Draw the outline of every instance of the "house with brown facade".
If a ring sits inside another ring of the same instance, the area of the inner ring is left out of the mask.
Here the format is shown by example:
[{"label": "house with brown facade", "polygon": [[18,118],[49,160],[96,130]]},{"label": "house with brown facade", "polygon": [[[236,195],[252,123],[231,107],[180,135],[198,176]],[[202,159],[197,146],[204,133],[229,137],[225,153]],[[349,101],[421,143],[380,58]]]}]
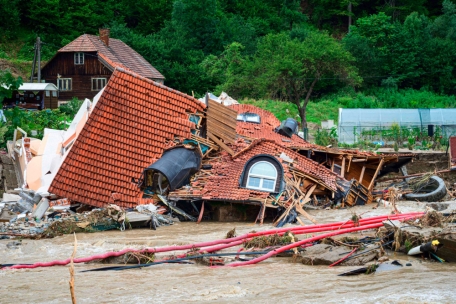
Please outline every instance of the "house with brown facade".
[{"label": "house with brown facade", "polygon": [[163,75],[148,62],[138,53],[120,40],[110,38],[110,29],[100,29],[99,36],[84,34],[80,36],[65,46],[58,50],[57,54],[42,68],[41,75],[45,82],[55,84],[59,90],[59,101],[67,101],[74,97],[81,99],[87,98],[92,99],[107,83],[116,67],[133,72],[147,79],[163,84],[165,79]]}]

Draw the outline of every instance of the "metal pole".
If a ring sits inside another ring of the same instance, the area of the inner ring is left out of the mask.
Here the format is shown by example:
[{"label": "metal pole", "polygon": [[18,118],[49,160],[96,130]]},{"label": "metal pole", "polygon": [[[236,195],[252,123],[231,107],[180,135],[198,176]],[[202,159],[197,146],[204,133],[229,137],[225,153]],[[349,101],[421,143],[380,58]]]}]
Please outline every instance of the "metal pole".
[{"label": "metal pole", "polygon": [[41,44],[40,37],[37,37],[37,49],[38,63],[37,78],[37,82],[40,83],[41,81]]}]

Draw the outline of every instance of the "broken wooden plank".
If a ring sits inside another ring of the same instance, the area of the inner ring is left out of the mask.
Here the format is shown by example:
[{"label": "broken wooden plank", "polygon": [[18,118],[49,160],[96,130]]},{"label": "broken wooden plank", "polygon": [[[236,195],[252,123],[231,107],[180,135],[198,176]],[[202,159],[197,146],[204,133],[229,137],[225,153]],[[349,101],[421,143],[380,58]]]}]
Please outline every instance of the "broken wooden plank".
[{"label": "broken wooden plank", "polygon": [[315,224],[317,224],[317,221],[310,215],[306,212],[304,210],[300,204],[297,204],[296,207],[296,211],[298,212],[311,221]]},{"label": "broken wooden plank", "polygon": [[369,186],[368,188],[369,192],[371,191],[375,183],[375,180],[379,172],[382,167],[384,162],[383,158],[382,158],[379,163],[377,168],[373,176]]},{"label": "broken wooden plank", "polygon": [[222,148],[226,151],[232,156],[235,154],[234,151],[219,139],[215,136],[209,132],[207,132],[207,136],[216,143]]},{"label": "broken wooden plank", "polygon": [[196,221],[196,217],[195,219],[194,217],[189,215],[185,212],[179,208],[175,206],[173,206],[167,201],[165,197],[161,195],[157,195],[160,200],[168,207],[174,212],[186,218],[191,221]]}]

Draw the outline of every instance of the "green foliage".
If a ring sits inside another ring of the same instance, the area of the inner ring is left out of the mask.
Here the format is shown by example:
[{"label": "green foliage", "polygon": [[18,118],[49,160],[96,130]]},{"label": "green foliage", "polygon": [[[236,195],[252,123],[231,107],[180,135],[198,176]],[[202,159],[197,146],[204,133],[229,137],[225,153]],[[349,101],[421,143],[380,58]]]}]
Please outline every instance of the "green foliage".
[{"label": "green foliage", "polygon": [[326,77],[340,77],[341,81],[355,85],[361,81],[355,69],[351,64],[353,60],[351,55],[343,49],[339,43],[325,33],[314,31],[307,31],[300,35],[294,35],[295,39],[286,33],[276,34],[268,34],[259,41],[256,53],[251,57],[241,55],[242,46],[238,44],[233,44],[218,58],[213,57],[205,66],[210,68],[206,71],[211,74],[222,73],[224,82],[220,87],[229,92],[237,98],[249,96],[247,94],[262,98],[270,98],[288,101],[294,103],[298,109],[302,124],[306,128],[306,110],[312,91],[323,88],[316,85],[319,80]]},{"label": "green foliage", "polygon": [[18,89],[23,82],[22,78],[20,77],[15,78],[11,73],[10,71],[6,70],[0,70],[0,103],[2,103],[5,97],[6,98],[11,98],[12,96],[12,92]]},{"label": "green foliage", "polygon": [[15,32],[17,27],[19,27],[20,23],[20,11],[18,6],[19,0],[0,0],[0,17],[1,15],[0,30],[3,32],[0,35],[0,41],[3,35],[8,39],[12,38]]},{"label": "green foliage", "polygon": [[8,126],[3,123],[2,121],[0,124],[0,146],[4,146],[5,140],[5,136],[8,130]]},{"label": "green foliage", "polygon": [[[67,123],[71,121],[65,114],[61,113],[59,109],[48,109],[40,111],[29,111],[14,107],[16,108],[4,110],[4,114],[7,121],[2,127],[6,127],[7,131],[3,134],[4,136],[0,138],[0,142],[5,142],[5,139],[9,140],[13,138],[14,131],[18,126],[29,134],[34,130],[38,132],[36,138],[42,138],[44,134],[44,129],[49,128],[53,129],[64,130],[68,127]],[[2,134],[0,130],[0,135]]]},{"label": "green foliage", "polygon": [[410,13],[405,19],[403,23],[393,21],[392,17],[382,13],[358,19],[351,31],[344,39],[344,46],[356,57],[357,65],[361,74],[365,79],[365,87],[382,85],[389,89],[402,88],[427,88],[437,92],[453,93],[456,80],[453,72],[455,56],[453,51],[456,46],[456,39],[452,38],[456,22],[455,5],[449,1],[444,1],[444,14],[433,21],[427,17],[416,12]]},{"label": "green foliage", "polygon": [[[365,97],[354,98],[359,105],[369,103],[370,91],[381,87],[392,92],[409,89],[452,95],[456,93],[456,52],[456,5],[451,0],[437,1],[411,0],[392,1],[376,0],[311,0],[307,1],[291,0],[155,0],[108,0],[101,2],[94,0],[0,0],[1,40],[6,41],[17,37],[24,47],[12,53],[0,44],[0,59],[30,61],[33,57],[33,47],[37,35],[46,43],[42,45],[42,58],[47,61],[61,47],[83,33],[96,34],[99,28],[111,26],[112,37],[121,39],[141,54],[166,77],[166,85],[181,91],[199,96],[208,91],[226,91],[235,97],[270,98],[293,101],[298,105],[303,117],[308,92],[312,100],[333,94],[348,82],[362,83]],[[353,73],[357,69],[340,73],[340,67],[331,61],[336,53],[338,62],[354,64],[358,70],[357,77]],[[333,69],[327,73],[319,73],[314,67],[320,62],[314,58],[322,58]],[[348,19],[350,15],[354,24],[348,34]],[[344,51],[333,37],[342,40],[343,46],[351,55]],[[319,79],[311,90],[310,87],[314,78]],[[315,28],[327,31],[330,35],[315,30]]]},{"label": "green foliage", "polygon": [[331,145],[335,147],[337,147],[338,142],[337,139],[337,129],[334,127],[329,130],[323,129],[317,129],[315,136],[315,143],[322,146],[326,146]]},{"label": "green foliage", "polygon": [[64,104],[59,107],[59,110],[68,117],[72,118],[76,115],[80,108],[83,102],[83,100],[79,100],[78,98],[74,97],[66,104]]}]

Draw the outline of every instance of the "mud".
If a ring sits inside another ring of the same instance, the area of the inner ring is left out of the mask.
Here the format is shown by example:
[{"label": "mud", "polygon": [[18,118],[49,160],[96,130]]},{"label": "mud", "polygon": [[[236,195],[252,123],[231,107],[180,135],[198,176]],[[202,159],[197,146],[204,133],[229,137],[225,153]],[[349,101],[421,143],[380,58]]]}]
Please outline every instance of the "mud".
[{"label": "mud", "polygon": [[[393,271],[350,277],[340,277],[336,275],[357,267],[339,266],[331,268],[324,266],[309,266],[294,262],[289,258],[272,258],[254,266],[235,268],[210,268],[201,265],[177,264],[164,264],[135,270],[80,273],[80,271],[101,266],[94,264],[76,264],[75,286],[78,303],[169,303],[188,302],[249,303],[253,302],[268,303],[296,302],[301,303],[419,303],[455,303],[454,275],[456,264],[438,264],[399,254],[390,253],[390,259],[397,259],[403,264],[410,261],[412,266]],[[235,227],[238,235],[254,230],[258,231],[272,228],[271,224],[260,226],[249,223],[227,223],[205,222],[198,224],[183,222],[157,230],[139,229],[122,232],[116,231],[77,234],[78,242],[78,257],[86,256],[129,247],[138,248],[189,243],[224,238],[229,230]],[[70,303],[68,266],[26,270],[0,271],[0,303]],[[0,240],[0,263],[29,263],[69,258],[73,249],[73,235],[65,235],[53,239],[37,240],[22,240],[22,245],[10,250],[6,245],[13,240]],[[372,206],[362,206],[344,210],[323,210],[309,212],[322,223],[347,220],[355,213],[359,214],[366,212],[365,217],[389,213],[389,209],[381,207],[373,211]],[[398,207],[403,212],[424,210],[424,203],[401,202]]]}]

